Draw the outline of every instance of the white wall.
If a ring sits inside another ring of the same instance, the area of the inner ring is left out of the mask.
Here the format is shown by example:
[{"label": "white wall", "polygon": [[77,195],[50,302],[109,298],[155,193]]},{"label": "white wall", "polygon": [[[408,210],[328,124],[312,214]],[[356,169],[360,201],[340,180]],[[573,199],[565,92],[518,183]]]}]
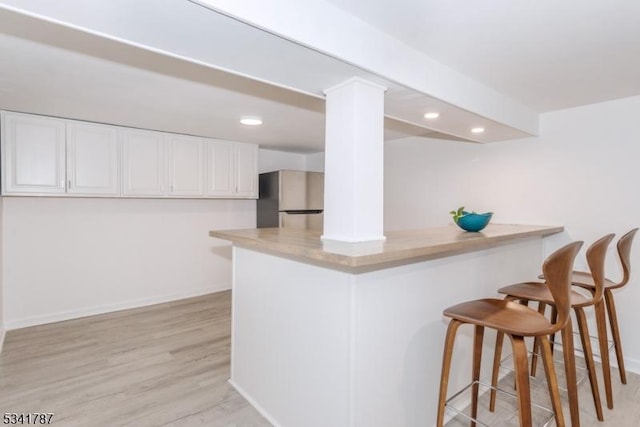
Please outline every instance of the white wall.
[{"label": "white wall", "polygon": [[[606,233],[615,232],[618,237],[633,227],[640,226],[640,201],[637,184],[640,180],[640,128],[637,121],[640,116],[640,96],[541,115],[541,137],[484,145],[413,138],[387,143],[385,153],[385,229],[408,229],[452,223],[448,211],[463,205],[475,211],[495,211],[494,223],[560,224],[566,227],[565,235],[548,239],[546,245],[547,253],[569,240],[580,239],[589,244]],[[632,265],[637,267],[629,285],[617,294],[623,345],[628,368],[640,373],[640,338],[633,330],[640,322],[640,313],[636,307],[640,297],[640,244],[639,239],[632,254]],[[607,261],[608,275],[616,279],[621,275],[613,245]],[[584,269],[585,261],[581,255],[576,265]]]},{"label": "white wall", "polygon": [[154,303],[228,289],[231,283],[231,248],[227,242],[208,237],[210,229],[246,228],[255,227],[255,200],[192,200],[5,197],[3,211],[4,268],[3,273],[5,327],[9,329]]},{"label": "white wall", "polygon": [[324,172],[324,152],[309,154],[293,153],[274,150],[259,149],[259,171],[260,173],[283,169],[292,170],[298,170]]},{"label": "white wall", "polygon": [[306,170],[306,157],[304,154],[285,152],[273,150],[259,149],[259,173],[269,172],[282,169],[295,170]]},{"label": "white wall", "polygon": [[324,172],[324,152],[319,152],[321,153],[316,153],[307,155],[305,160],[306,164],[306,170],[311,171],[320,172]]},{"label": "white wall", "polygon": [[1,223],[2,223],[3,199],[4,198],[0,197],[0,352],[2,351],[5,335],[3,301],[3,262],[3,241],[2,236],[3,236]]},{"label": "white wall", "polygon": [[[6,197],[0,208],[4,267],[0,276],[0,338],[4,328],[11,329],[160,302],[228,289],[231,285],[231,245],[226,241],[210,238],[207,233],[213,229],[254,228],[256,219],[256,200],[109,199],[78,198]],[[259,150],[259,172],[281,169],[306,169],[307,155],[269,150]]]}]

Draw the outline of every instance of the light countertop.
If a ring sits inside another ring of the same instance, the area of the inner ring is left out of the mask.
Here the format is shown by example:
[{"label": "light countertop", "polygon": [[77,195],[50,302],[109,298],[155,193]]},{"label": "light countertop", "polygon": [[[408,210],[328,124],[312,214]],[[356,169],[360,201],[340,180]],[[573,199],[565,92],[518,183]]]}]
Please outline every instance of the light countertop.
[{"label": "light countertop", "polygon": [[563,231],[563,226],[516,225],[490,224],[480,232],[466,232],[453,225],[415,230],[393,231],[385,232],[386,240],[377,242],[350,243],[322,240],[321,233],[317,231],[270,228],[234,230],[214,230],[209,233],[211,237],[228,240],[236,246],[352,273],[360,273],[490,248],[529,238],[548,236]]}]

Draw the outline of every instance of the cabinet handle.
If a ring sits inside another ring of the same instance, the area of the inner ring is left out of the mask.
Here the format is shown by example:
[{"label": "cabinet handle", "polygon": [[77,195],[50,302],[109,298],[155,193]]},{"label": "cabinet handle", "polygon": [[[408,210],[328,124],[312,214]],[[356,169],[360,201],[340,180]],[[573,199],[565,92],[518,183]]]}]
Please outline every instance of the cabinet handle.
[{"label": "cabinet handle", "polygon": [[68,183],[68,187],[69,189],[72,188],[71,181],[69,178]]}]

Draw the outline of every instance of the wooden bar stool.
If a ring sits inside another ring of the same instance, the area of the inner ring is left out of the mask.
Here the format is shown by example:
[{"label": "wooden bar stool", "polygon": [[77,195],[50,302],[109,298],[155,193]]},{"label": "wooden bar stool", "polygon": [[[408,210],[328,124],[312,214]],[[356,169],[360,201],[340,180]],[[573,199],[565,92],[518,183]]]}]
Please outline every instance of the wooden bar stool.
[{"label": "wooden bar stool", "polygon": [[[583,347],[597,418],[603,422],[603,414],[594,361],[584,307],[594,306],[597,313],[604,310],[603,301],[604,266],[607,249],[614,236],[610,234],[594,242],[587,250],[587,261],[596,285],[594,293],[588,296],[574,290],[570,292],[570,306],[574,310]],[[547,304],[553,306],[552,323],[558,310],[557,305],[554,301],[554,296],[544,284],[537,282],[526,282],[503,287],[497,292],[507,295],[505,299],[511,301],[519,300],[524,301],[534,301],[540,303],[539,311],[542,315]],[[575,370],[575,359],[571,321],[562,331],[563,353],[565,364],[572,364],[572,373],[567,375],[567,385],[573,426],[577,424],[579,418],[577,388]],[[502,339],[499,335],[496,341],[496,349],[493,368],[492,385],[497,383],[498,372],[502,348]],[[532,367],[532,375],[536,375],[534,368],[536,362],[535,351],[539,346],[539,338],[536,337]],[[610,377],[605,377],[605,386],[609,395],[611,386]],[[490,408],[494,408],[495,394],[492,390]],[[608,357],[603,357],[602,361],[603,365],[608,367]],[[543,272],[544,277],[548,277],[547,273]]]},{"label": "wooden bar stool", "polygon": [[[471,418],[477,418],[478,390],[483,337],[485,328],[495,329],[500,336],[506,334],[512,342],[516,381],[520,427],[532,427],[532,421],[527,351],[523,337],[540,337],[543,359],[552,406],[558,427],[565,426],[560,400],[557,382],[548,336],[570,325],[570,281],[572,268],[575,257],[584,242],[574,242],[558,250],[548,257],[543,265],[543,270],[558,313],[557,321],[553,323],[536,311],[517,303],[499,299],[484,299],[467,302],[445,309],[443,315],[451,318],[447,331],[444,350],[436,427],[443,427],[451,362],[456,332],[462,324],[471,324],[475,326],[472,368],[472,385]],[[475,427],[475,420],[470,425]]]},{"label": "wooden bar stool", "polygon": [[[617,251],[619,256],[619,260],[623,270],[623,276],[621,281],[617,283],[605,278],[604,283],[604,298],[606,305],[606,313],[609,319],[610,329],[612,333],[616,357],[618,365],[621,382],[626,385],[627,381],[618,322],[613,293],[612,290],[621,288],[627,284],[630,278],[630,255],[632,243],[638,228],[634,228],[621,237],[617,243]],[[594,293],[598,292],[593,277],[589,272],[574,271],[572,275],[572,283],[588,290]],[[601,336],[599,332],[598,336],[600,349],[601,353],[608,352],[608,344],[606,336]],[[604,319],[600,319],[599,325],[606,333],[606,327],[604,323]]]}]

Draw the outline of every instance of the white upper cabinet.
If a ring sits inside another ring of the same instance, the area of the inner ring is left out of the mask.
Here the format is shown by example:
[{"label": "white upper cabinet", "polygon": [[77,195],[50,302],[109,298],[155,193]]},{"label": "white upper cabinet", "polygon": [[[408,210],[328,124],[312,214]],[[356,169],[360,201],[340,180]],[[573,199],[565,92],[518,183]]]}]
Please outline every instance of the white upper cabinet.
[{"label": "white upper cabinet", "polygon": [[123,129],[122,134],[123,166],[123,195],[130,196],[162,196],[165,192],[165,154],[163,133],[131,129]]},{"label": "white upper cabinet", "polygon": [[119,189],[118,156],[119,152],[117,128],[110,126],[98,124],[69,121],[67,125],[67,193],[79,195],[94,195],[115,196],[119,195]]},{"label": "white upper cabinet", "polygon": [[168,160],[169,183],[167,195],[191,197],[204,195],[204,144],[205,140],[202,138],[179,135],[167,135],[166,148]]},{"label": "white upper cabinet", "polygon": [[221,141],[213,141],[209,140],[207,144],[207,172],[206,195],[211,196],[228,197],[233,195],[235,187],[234,178],[234,147],[232,143]]},{"label": "white upper cabinet", "polygon": [[251,144],[209,140],[207,151],[207,182],[205,193],[208,196],[236,198],[258,198],[258,175],[257,171],[258,145]]},{"label": "white upper cabinet", "polygon": [[2,195],[38,195],[119,197],[258,198],[258,146],[254,144],[240,143],[176,134],[152,131],[3,111],[1,117]]},{"label": "white upper cabinet", "polygon": [[152,197],[166,196],[173,197],[202,197],[204,185],[204,139],[190,136],[138,130],[123,130],[123,196]]},{"label": "white upper cabinet", "polygon": [[257,165],[258,145],[229,142],[175,134],[133,130],[123,130],[123,195],[128,196],[151,197],[157,196],[184,197],[253,198],[258,198],[257,179]]},{"label": "white upper cabinet", "polygon": [[54,194],[65,193],[65,120],[14,113],[3,112],[2,117],[3,165],[4,170],[2,186],[3,194]]},{"label": "white upper cabinet", "polygon": [[235,174],[235,196],[243,198],[258,198],[258,149],[255,144],[235,143],[236,158],[234,163],[236,167]]}]

